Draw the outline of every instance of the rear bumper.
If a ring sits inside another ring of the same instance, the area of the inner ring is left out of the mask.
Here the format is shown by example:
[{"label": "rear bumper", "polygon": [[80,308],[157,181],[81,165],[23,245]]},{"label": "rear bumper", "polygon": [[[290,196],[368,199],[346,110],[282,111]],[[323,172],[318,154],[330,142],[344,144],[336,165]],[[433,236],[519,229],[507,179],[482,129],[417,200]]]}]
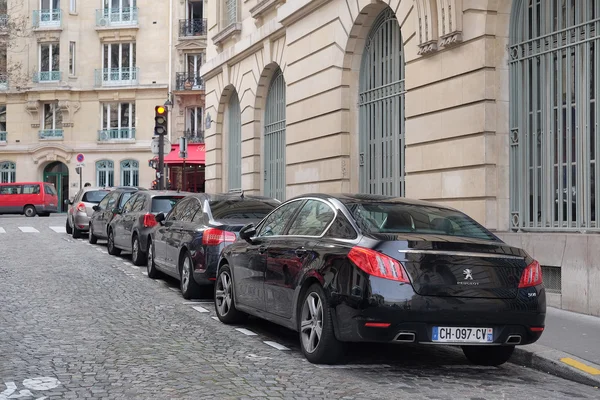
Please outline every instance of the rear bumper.
[{"label": "rear bumper", "polygon": [[195,262],[196,267],[194,271],[194,279],[198,285],[212,285],[216,279],[217,269],[219,260],[219,256],[223,246],[205,246],[202,250],[196,253]]},{"label": "rear bumper", "polygon": [[59,211],[58,210],[57,206],[41,205],[36,205],[36,212],[39,213],[56,213]]},{"label": "rear bumper", "polygon": [[90,218],[87,214],[88,213],[76,213],[73,217],[73,225],[80,231],[86,232],[89,230],[89,226]]}]

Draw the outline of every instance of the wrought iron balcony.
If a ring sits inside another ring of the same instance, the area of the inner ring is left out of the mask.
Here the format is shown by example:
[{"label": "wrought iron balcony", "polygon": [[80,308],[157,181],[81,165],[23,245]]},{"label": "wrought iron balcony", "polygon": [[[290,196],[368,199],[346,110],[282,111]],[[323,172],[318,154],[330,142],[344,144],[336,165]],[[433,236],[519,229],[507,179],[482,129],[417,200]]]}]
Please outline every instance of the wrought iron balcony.
[{"label": "wrought iron balcony", "polygon": [[50,10],[46,9],[47,10],[34,10],[32,20],[34,29],[43,28],[57,28],[61,27],[62,14],[60,9],[54,9]]},{"label": "wrought iron balcony", "polygon": [[96,25],[98,28],[129,27],[138,25],[138,7],[127,7],[125,8],[99,9],[96,10]]},{"label": "wrought iron balcony", "polygon": [[184,19],[179,21],[179,33],[180,37],[201,36],[207,36],[207,19]]},{"label": "wrought iron balcony", "polygon": [[184,137],[186,137],[187,138],[189,143],[204,143],[204,131],[202,130],[194,130],[188,129],[184,131]]},{"label": "wrought iron balcony", "polygon": [[135,140],[136,130],[135,128],[110,128],[112,129],[98,130],[98,141],[101,142],[116,141]]},{"label": "wrought iron balcony", "polygon": [[63,130],[61,129],[47,129],[43,130],[40,130],[38,135],[40,140],[62,140],[63,138]]},{"label": "wrought iron balcony", "polygon": [[204,90],[205,88],[204,82],[202,78],[197,73],[179,72],[176,75],[176,90]]},{"label": "wrought iron balcony", "polygon": [[61,80],[62,73],[59,71],[42,71],[38,72],[35,72],[33,76],[33,82],[37,83],[42,82],[56,82]]},{"label": "wrought iron balcony", "polygon": [[137,85],[138,83],[139,68],[135,67],[133,68],[111,68],[97,69],[95,72],[95,83],[96,87],[107,86],[128,86]]},{"label": "wrought iron balcony", "polygon": [[7,141],[7,132],[5,131],[0,131],[0,143],[6,143]]}]

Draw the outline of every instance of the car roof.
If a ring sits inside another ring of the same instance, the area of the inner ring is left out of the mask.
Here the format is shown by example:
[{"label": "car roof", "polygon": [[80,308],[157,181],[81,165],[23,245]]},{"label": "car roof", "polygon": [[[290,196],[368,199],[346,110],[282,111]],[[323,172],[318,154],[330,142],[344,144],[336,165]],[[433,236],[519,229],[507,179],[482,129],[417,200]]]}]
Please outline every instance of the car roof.
[{"label": "car roof", "polygon": [[215,194],[205,193],[193,193],[188,196],[195,197],[201,199],[207,199],[210,201],[215,201],[238,200],[255,200],[269,202],[280,202],[277,200],[269,197],[263,196],[251,195],[239,193],[219,193]]},{"label": "car roof", "polygon": [[325,200],[333,198],[336,199],[344,204],[358,202],[368,203],[371,202],[410,205],[441,208],[450,210],[454,210],[456,209],[446,206],[431,202],[403,197],[402,197],[368,194],[331,193],[310,193],[294,197],[290,200],[305,198],[310,197],[319,198]]},{"label": "car roof", "polygon": [[165,196],[179,196],[184,197],[189,195],[193,193],[188,192],[184,192],[172,190],[150,190],[148,191],[139,191],[142,193],[149,195],[150,197]]},{"label": "car roof", "polygon": [[84,192],[93,191],[110,191],[114,190],[114,188],[108,187],[94,187],[88,186],[90,187],[84,187],[83,190]]},{"label": "car roof", "polygon": [[45,184],[54,185],[53,183],[49,182],[42,182],[38,181],[36,182],[10,182],[0,183],[0,185],[4,186],[7,185],[24,185],[41,184]]}]

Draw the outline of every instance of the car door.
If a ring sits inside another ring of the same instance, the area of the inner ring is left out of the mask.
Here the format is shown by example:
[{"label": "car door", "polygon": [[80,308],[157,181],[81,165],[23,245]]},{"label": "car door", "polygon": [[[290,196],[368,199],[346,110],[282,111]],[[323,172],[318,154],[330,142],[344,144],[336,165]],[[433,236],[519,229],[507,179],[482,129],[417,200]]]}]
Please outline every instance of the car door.
[{"label": "car door", "polygon": [[257,227],[257,233],[250,243],[243,247],[243,250],[232,253],[232,264],[234,280],[234,287],[236,295],[236,301],[259,310],[265,311],[264,279],[267,266],[267,251],[271,242],[275,240],[283,234],[286,226],[303,202],[303,200],[295,200],[282,205],[265,218]]},{"label": "car door", "polygon": [[100,237],[107,238],[107,229],[108,225],[112,219],[114,210],[117,204],[118,199],[120,194],[119,192],[113,192],[107,200],[106,208],[100,210],[96,224],[98,226],[94,225],[94,234]]},{"label": "car door", "polygon": [[139,193],[135,195],[135,199],[133,196],[129,201],[133,201],[132,209],[127,213],[126,217],[123,222],[123,240],[124,246],[128,251],[132,251],[133,232],[135,227],[137,223],[140,219],[140,215],[144,213],[146,202],[148,202],[149,198],[148,194],[144,193]]},{"label": "car door", "polygon": [[193,196],[186,199],[182,211],[178,216],[177,221],[174,221],[171,231],[171,235],[167,243],[167,262],[171,270],[179,276],[179,261],[180,251],[182,244],[191,241],[192,231],[192,220],[194,216],[201,207],[199,200]]},{"label": "car door", "polygon": [[183,199],[176,204],[171,211],[167,214],[165,219],[155,231],[153,237],[155,261],[163,270],[166,268],[167,261],[167,255],[166,244],[170,237],[173,224],[178,218],[184,208],[185,204],[184,203],[186,199]]},{"label": "car door", "polygon": [[114,238],[116,246],[123,249],[127,249],[127,243],[125,239],[125,227],[127,220],[130,216],[135,204],[136,198],[137,200],[137,195],[134,195],[125,203],[123,207],[114,217],[111,223],[112,228],[114,232]]},{"label": "car door", "polygon": [[270,313],[286,318],[292,318],[295,291],[304,269],[308,268],[317,257],[312,250],[315,244],[315,240],[323,235],[335,217],[335,211],[326,201],[319,199],[308,199],[296,214],[283,236],[274,239],[270,244],[267,250],[267,257],[265,279],[265,298],[266,310]]}]

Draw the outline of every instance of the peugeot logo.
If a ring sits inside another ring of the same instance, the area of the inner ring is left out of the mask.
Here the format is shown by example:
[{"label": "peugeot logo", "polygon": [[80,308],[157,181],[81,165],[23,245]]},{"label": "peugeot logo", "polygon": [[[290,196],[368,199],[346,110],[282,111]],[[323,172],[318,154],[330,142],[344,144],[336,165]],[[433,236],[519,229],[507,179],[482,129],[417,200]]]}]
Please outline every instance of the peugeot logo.
[{"label": "peugeot logo", "polygon": [[472,270],[470,269],[466,269],[463,271],[464,279],[465,280],[473,280]]}]

